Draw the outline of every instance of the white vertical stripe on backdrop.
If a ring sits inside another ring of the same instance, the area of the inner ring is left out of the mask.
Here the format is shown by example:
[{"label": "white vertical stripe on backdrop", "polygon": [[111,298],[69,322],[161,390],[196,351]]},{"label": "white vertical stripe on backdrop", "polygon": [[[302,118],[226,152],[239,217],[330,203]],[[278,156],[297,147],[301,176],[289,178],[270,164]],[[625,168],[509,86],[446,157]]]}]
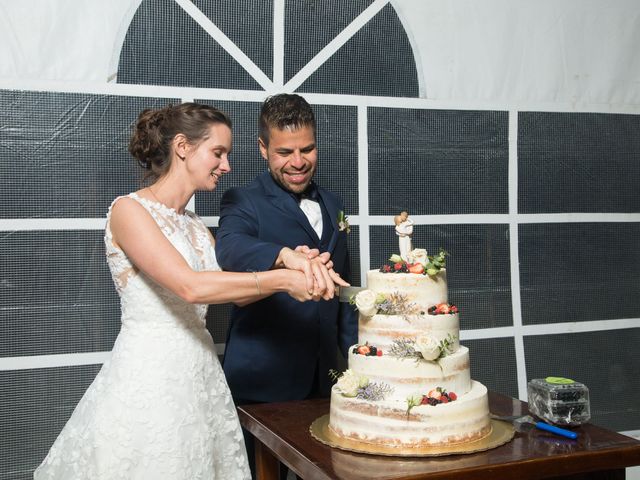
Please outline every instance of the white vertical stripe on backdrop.
[{"label": "white vertical stripe on backdrop", "polygon": [[285,40],[285,0],[273,0],[273,79],[274,89],[281,90],[284,84],[284,50]]},{"label": "white vertical stripe on backdrop", "polygon": [[357,111],[358,149],[358,209],[361,214],[356,217],[346,212],[350,224],[355,225],[359,225],[360,269],[360,275],[362,286],[366,281],[366,273],[370,266],[370,249],[368,221],[370,217],[366,214],[369,210],[369,205],[368,188],[369,182],[368,159],[368,118],[367,107],[362,106],[358,106]]},{"label": "white vertical stripe on backdrop", "polygon": [[509,202],[509,239],[512,315],[514,330],[514,345],[516,361],[518,394],[519,398],[526,398],[527,392],[527,378],[525,352],[522,330],[522,318],[520,288],[519,254],[518,241],[519,240],[517,215],[518,209],[518,159],[517,155],[518,149],[517,141],[518,137],[518,111],[509,111],[508,144],[509,158],[508,162]]}]

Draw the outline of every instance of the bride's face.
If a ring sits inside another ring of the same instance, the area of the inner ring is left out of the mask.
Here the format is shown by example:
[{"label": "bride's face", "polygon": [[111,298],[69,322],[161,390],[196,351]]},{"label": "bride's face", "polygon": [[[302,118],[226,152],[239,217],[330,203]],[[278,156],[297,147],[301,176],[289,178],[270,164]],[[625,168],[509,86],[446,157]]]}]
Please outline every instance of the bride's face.
[{"label": "bride's face", "polygon": [[225,124],[213,124],[210,128],[208,133],[202,141],[195,145],[191,146],[185,159],[187,163],[187,169],[197,191],[198,190],[206,190],[210,191],[215,189],[221,176],[231,171],[229,160],[229,156],[232,146],[232,132]]}]

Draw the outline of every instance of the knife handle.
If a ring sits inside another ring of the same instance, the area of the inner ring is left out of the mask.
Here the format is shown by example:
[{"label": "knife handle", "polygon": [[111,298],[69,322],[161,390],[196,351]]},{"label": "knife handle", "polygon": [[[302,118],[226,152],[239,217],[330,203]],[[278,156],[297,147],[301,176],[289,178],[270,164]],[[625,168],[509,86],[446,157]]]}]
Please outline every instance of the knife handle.
[{"label": "knife handle", "polygon": [[577,433],[566,429],[564,429],[539,421],[535,425],[538,429],[546,431],[571,439],[577,439]]}]

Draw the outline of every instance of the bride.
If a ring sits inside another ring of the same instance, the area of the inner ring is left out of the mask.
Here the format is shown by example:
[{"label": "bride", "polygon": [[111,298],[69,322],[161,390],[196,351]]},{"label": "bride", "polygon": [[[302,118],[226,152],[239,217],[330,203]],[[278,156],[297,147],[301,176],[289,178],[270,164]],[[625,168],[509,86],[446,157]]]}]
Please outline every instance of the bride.
[{"label": "bride", "polygon": [[221,176],[230,171],[229,159],[232,141],[231,122],[223,112],[206,105],[186,103],[140,113],[128,148],[152,181],[150,186],[114,200],[107,215],[105,241],[107,260],[122,307],[121,327],[110,357],[89,387],[40,466],[34,471],[34,479],[104,479],[149,480],[250,479],[243,439],[235,408],[211,338],[205,326],[206,305],[231,302],[243,305],[278,292],[286,292],[298,301],[332,299],[336,285],[348,286],[333,270],[329,256],[303,247],[282,250],[276,263],[287,268],[245,273],[221,272],[215,260],[213,237],[200,218],[184,208],[197,190],[214,190]]}]

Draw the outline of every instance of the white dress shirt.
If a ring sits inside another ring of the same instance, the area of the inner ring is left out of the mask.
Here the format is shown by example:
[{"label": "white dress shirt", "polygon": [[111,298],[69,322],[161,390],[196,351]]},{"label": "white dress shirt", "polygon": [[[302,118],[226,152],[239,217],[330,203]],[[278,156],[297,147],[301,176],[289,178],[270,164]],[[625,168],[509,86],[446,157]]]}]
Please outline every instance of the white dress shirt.
[{"label": "white dress shirt", "polygon": [[318,239],[322,237],[323,227],[323,221],[321,208],[318,202],[307,198],[300,199],[299,205],[301,209],[306,216],[310,224],[318,235]]}]

